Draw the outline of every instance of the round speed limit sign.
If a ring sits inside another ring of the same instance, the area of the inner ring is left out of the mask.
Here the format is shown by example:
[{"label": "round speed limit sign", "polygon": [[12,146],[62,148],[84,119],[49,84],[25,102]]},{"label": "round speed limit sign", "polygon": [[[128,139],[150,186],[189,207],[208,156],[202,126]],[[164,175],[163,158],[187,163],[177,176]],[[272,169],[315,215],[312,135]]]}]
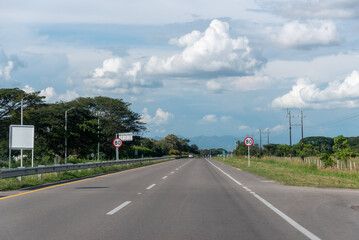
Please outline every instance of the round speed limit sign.
[{"label": "round speed limit sign", "polygon": [[253,138],[249,137],[246,137],[244,140],[244,144],[248,147],[249,147],[253,146],[254,142]]},{"label": "round speed limit sign", "polygon": [[119,138],[115,138],[113,141],[113,146],[117,148],[120,148],[121,147],[123,143],[121,139]]}]

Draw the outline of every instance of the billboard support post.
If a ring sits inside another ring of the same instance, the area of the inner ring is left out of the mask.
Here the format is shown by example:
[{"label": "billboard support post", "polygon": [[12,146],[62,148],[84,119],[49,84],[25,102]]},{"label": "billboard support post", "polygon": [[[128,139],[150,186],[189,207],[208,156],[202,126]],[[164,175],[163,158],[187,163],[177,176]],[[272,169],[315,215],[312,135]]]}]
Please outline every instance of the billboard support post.
[{"label": "billboard support post", "polygon": [[[11,151],[12,149],[19,150],[32,150],[32,168],[34,165],[34,126],[32,125],[10,125],[9,130],[9,168],[11,168]],[[21,167],[23,167],[22,163],[22,159],[21,162]]]}]

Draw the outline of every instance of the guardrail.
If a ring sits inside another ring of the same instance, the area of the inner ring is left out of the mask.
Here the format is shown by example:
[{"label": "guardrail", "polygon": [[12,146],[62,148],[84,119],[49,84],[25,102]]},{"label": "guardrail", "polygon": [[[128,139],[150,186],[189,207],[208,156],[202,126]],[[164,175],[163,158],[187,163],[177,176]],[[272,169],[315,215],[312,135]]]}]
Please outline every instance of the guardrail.
[{"label": "guardrail", "polygon": [[139,162],[145,162],[157,160],[174,159],[178,159],[183,157],[160,157],[158,158],[148,158],[138,159],[109,161],[92,163],[69,164],[59,165],[54,165],[34,167],[24,168],[5,169],[0,171],[0,178],[4,178],[17,177],[38,174],[56,172],[65,171],[78,170],[92,168],[108,166],[126,164],[134,163]]}]

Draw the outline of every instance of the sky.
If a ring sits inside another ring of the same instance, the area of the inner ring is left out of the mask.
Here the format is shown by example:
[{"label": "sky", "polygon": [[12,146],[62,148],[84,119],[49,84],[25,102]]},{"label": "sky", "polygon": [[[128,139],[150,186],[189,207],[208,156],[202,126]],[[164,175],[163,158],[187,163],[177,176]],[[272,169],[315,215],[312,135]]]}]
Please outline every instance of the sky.
[{"label": "sky", "polygon": [[238,141],[252,135],[258,143],[261,129],[263,143],[267,143],[267,133],[271,143],[289,144],[289,110],[291,114],[293,144],[301,139],[300,115],[303,111],[304,136],[359,136],[359,2],[355,0],[225,0],[219,1],[205,0],[138,1],[108,0],[100,1],[40,0],[26,1],[14,0],[10,1],[0,0],[0,88],[20,88],[28,92],[40,91],[48,103],[73,100],[79,97],[107,96],[131,103],[131,109],[142,115],[142,121],[147,123],[146,137],[163,137],[169,134],[176,134],[184,137],[233,135]]}]

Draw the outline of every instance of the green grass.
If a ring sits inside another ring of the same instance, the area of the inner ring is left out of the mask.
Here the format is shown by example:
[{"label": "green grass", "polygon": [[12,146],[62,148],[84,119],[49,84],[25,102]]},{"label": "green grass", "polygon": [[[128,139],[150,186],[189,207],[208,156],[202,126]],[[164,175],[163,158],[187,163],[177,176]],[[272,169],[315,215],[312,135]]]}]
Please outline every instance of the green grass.
[{"label": "green grass", "polygon": [[22,188],[36,186],[49,183],[55,183],[60,181],[81,178],[89,176],[112,172],[121,171],[128,169],[135,168],[161,162],[167,161],[169,160],[163,160],[159,161],[154,161],[148,162],[136,163],[125,165],[119,165],[102,167],[71,171],[52,173],[48,173],[42,174],[41,179],[36,175],[24,176],[20,182],[18,178],[14,178],[0,179],[0,191],[16,190]]},{"label": "green grass", "polygon": [[280,183],[282,184],[296,186],[321,187],[346,188],[359,189],[359,171],[348,171],[329,169],[317,169],[316,165],[312,165],[304,164],[299,161],[291,161],[289,158],[285,160],[284,159],[251,159],[251,164],[248,168],[248,159],[244,158],[226,158],[225,162],[222,158],[216,158],[216,160],[220,161],[232,166],[255,174]]}]

